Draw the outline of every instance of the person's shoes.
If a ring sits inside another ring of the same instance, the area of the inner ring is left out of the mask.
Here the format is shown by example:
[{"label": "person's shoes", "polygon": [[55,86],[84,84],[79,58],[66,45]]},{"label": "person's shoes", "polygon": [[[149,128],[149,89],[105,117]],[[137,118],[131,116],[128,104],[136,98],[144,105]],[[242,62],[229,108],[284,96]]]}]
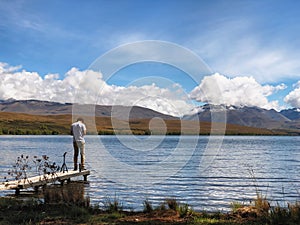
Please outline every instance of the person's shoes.
[{"label": "person's shoes", "polygon": [[85,170],[85,169],[84,165],[80,164],[79,167],[80,172],[84,170]]}]

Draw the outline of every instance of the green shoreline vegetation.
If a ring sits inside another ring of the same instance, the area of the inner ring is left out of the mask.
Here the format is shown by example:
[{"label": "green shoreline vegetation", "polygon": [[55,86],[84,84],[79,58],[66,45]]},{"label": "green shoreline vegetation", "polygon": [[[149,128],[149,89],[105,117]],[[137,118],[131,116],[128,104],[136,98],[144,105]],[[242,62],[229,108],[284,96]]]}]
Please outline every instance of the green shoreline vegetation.
[{"label": "green shoreline vegetation", "polygon": [[70,224],[104,224],[127,225],[132,224],[147,225],[145,224],[160,225],[172,224],[183,225],[183,224],[196,225],[278,225],[282,224],[287,225],[298,225],[300,221],[300,203],[290,204],[286,207],[275,206],[271,207],[269,201],[261,195],[257,196],[250,205],[246,205],[236,202],[231,204],[231,212],[219,212],[209,213],[204,211],[200,212],[196,212],[186,204],[182,204],[174,199],[167,199],[159,205],[155,207],[146,199],[143,204],[144,210],[139,212],[123,210],[123,204],[119,202],[116,198],[112,199],[107,198],[104,203],[102,208],[94,206],[90,206],[88,200],[80,201],[76,198],[76,194],[69,195],[65,195],[64,199],[57,199],[57,193],[52,192],[52,199],[50,202],[48,192],[48,200],[43,202],[33,198],[21,199],[4,197],[0,198],[0,224]]}]

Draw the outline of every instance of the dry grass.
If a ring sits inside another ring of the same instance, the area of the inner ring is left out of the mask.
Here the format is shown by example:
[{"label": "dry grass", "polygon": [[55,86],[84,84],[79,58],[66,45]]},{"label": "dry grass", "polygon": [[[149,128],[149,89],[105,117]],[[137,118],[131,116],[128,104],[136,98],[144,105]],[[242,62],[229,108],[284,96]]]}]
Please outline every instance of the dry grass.
[{"label": "dry grass", "polygon": [[[134,134],[138,135],[149,134],[163,134],[176,135],[180,134],[189,135],[196,134],[207,135],[212,134],[219,135],[223,135],[225,130],[225,135],[287,135],[289,132],[281,131],[274,131],[266,129],[227,124],[218,123],[187,121],[183,121],[178,119],[166,120],[163,121],[159,119],[134,119],[129,121],[129,122],[116,119],[112,119],[109,117],[84,117],[89,133],[94,134],[112,134],[116,133],[121,134]],[[72,122],[72,115],[33,115],[18,113],[0,112],[0,123],[2,130],[0,128],[0,133],[4,131],[14,131],[18,130],[24,134],[28,131],[41,131],[46,130],[50,132],[44,134],[52,133],[55,134],[69,134],[70,125]],[[28,132],[26,134],[34,134],[34,132]],[[39,134],[42,132],[36,132],[35,133]]]},{"label": "dry grass", "polygon": [[[132,212],[116,210],[111,211],[106,209],[105,211],[100,209],[62,202],[54,202],[50,204],[45,204],[33,200],[27,201],[9,198],[0,198],[0,224],[90,224],[118,224],[122,225],[137,224],[141,225],[150,224],[162,225],[171,224],[210,225],[208,224],[231,225],[235,224],[238,225],[279,225],[281,224],[298,225],[300,221],[300,203],[289,204],[288,208],[277,207],[268,209],[268,213],[260,213],[267,209],[266,199],[255,199],[259,202],[249,206],[241,205],[241,208],[236,208],[234,212],[225,213],[215,212],[217,213],[194,212],[191,208],[183,215],[180,210],[180,207],[175,210],[169,207],[181,205],[175,200],[169,200],[170,206],[163,209],[152,209],[147,212]],[[65,200],[73,201],[75,197],[64,196]],[[113,205],[119,205],[118,202]],[[57,198],[56,195],[51,197]],[[167,204],[166,200],[163,204]]]}]

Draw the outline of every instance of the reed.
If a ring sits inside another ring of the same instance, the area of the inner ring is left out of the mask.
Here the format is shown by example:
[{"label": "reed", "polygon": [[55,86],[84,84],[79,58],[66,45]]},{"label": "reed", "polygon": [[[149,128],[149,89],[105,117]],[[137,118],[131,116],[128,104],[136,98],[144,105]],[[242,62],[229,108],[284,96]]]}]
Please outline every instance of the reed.
[{"label": "reed", "polygon": [[152,212],[154,210],[152,205],[150,201],[147,199],[143,202],[144,210],[143,208],[143,212],[148,213]]},{"label": "reed", "polygon": [[117,197],[115,193],[114,199],[109,198],[111,197],[106,197],[104,200],[103,204],[104,208],[104,211],[112,213],[115,212],[119,212],[123,211],[123,203],[119,201],[118,197]]}]

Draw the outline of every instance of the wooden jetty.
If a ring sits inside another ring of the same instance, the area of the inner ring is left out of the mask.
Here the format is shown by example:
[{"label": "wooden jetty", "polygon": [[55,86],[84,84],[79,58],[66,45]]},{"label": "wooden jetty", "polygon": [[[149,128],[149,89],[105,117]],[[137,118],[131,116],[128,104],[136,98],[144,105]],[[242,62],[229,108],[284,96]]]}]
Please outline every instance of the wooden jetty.
[{"label": "wooden jetty", "polygon": [[81,176],[83,176],[85,182],[86,180],[87,182],[87,176],[91,174],[89,170],[83,170],[81,171],[71,171],[57,172],[52,174],[48,174],[31,177],[24,179],[5,182],[0,183],[0,191],[4,190],[8,190],[15,189],[17,195],[18,194],[19,194],[21,189],[33,188],[37,191],[39,187],[44,186],[48,184],[57,182],[58,180],[62,185],[65,181],[70,182],[71,178]]}]

